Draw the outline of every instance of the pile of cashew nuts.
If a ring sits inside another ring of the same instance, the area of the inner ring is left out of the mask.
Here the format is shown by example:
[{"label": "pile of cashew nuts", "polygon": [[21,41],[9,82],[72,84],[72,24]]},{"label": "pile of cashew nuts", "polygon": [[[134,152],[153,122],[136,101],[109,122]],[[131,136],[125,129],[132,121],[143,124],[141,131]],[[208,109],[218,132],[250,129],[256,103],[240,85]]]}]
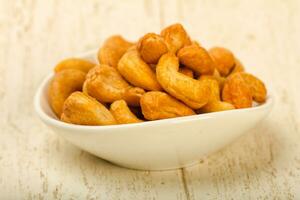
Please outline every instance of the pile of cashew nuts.
[{"label": "pile of cashew nuts", "polygon": [[267,93],[264,83],[256,77],[246,72],[243,65],[233,54],[230,50],[222,47],[215,47],[207,50],[199,43],[191,39],[181,24],[174,24],[162,30],[160,34],[148,33],[142,37],[135,43],[127,41],[119,35],[112,36],[106,40],[98,52],[98,64],[79,58],[68,58],[57,64],[55,68],[55,75],[49,86],[49,102],[54,113],[64,122],[83,125],[106,125],[136,123],[151,120],[156,120],[243,108],[252,107],[254,102],[261,103],[265,102]]}]

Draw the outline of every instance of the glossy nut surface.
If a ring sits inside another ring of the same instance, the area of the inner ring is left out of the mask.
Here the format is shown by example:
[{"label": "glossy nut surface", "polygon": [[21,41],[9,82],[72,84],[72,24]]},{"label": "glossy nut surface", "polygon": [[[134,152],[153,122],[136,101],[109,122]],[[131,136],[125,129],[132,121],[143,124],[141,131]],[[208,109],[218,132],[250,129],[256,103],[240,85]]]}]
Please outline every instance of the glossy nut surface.
[{"label": "glossy nut surface", "polygon": [[130,49],[130,50],[126,52],[120,60],[118,64],[118,70],[123,77],[130,83],[135,86],[138,87],[142,88],[146,90],[161,90],[161,87],[156,78],[156,77],[155,73],[147,63],[143,61],[139,53],[136,49]]},{"label": "glossy nut surface", "polygon": [[175,53],[181,48],[187,45],[190,45],[191,43],[190,37],[188,35],[186,31],[182,25],[177,23],[178,24],[174,24],[167,27],[161,31],[161,35],[164,39],[167,45],[170,52]]},{"label": "glossy nut surface", "polygon": [[186,46],[182,48],[178,51],[177,55],[179,59],[180,63],[198,73],[199,74],[212,74],[214,70],[215,66],[215,65],[212,59],[206,50],[202,47],[196,44],[191,44],[193,45]]},{"label": "glossy nut surface", "polygon": [[60,71],[55,74],[53,79],[50,84],[48,91],[48,96],[51,107],[55,114],[59,117],[61,116],[64,101],[66,100],[69,95],[75,91],[78,91],[82,89],[82,86],[85,79],[86,73],[83,72],[79,70],[73,69],[66,69],[61,71]]},{"label": "glossy nut surface", "polygon": [[157,91],[151,91],[153,92],[148,92],[142,96],[141,100],[141,104],[142,112],[145,118],[149,120],[154,120],[170,118],[184,116],[192,115],[195,114],[193,110],[173,97],[172,97],[166,93]]},{"label": "glossy nut surface", "polygon": [[138,119],[131,111],[127,105],[126,101],[122,100],[118,100],[114,102],[113,102],[110,107],[110,111],[118,123],[119,124],[123,124],[134,123],[143,122],[143,120]]},{"label": "glossy nut surface", "polygon": [[251,90],[249,86],[246,82],[243,77],[240,73],[236,73],[230,76],[229,76],[225,82],[222,92],[222,100],[232,104],[237,108],[244,108],[251,107],[252,105],[252,95]]},{"label": "glossy nut surface", "polygon": [[165,42],[161,36],[154,33],[149,33],[145,35],[140,39],[140,40],[137,48],[142,58],[146,63],[151,64],[156,64],[161,56],[166,53],[168,52],[168,48]]},{"label": "glossy nut surface", "polygon": [[68,123],[83,125],[109,125],[116,124],[116,121],[113,116],[107,108],[95,99],[81,92],[74,92],[68,97],[64,103],[63,108],[63,113],[61,119],[62,120]]},{"label": "glossy nut surface", "polygon": [[118,35],[114,35],[114,36],[109,37],[104,43],[102,47],[99,49],[98,54],[98,59],[100,64],[106,64],[113,67],[117,67],[118,62],[125,52],[134,44],[124,39],[122,36]]},{"label": "glossy nut surface", "polygon": [[222,76],[227,76],[230,72],[232,68],[233,68],[235,63],[235,59],[233,53],[229,50],[225,48],[221,47],[214,47],[209,50],[209,53],[214,62],[216,67]]},{"label": "glossy nut surface", "polygon": [[133,87],[127,83],[115,68],[107,65],[100,65],[90,70],[87,75],[86,80],[84,84],[83,91],[91,96],[95,98],[99,101],[105,103],[111,103],[117,100],[124,99],[129,105],[138,106],[139,104],[140,98],[145,92],[142,88]]},{"label": "glossy nut surface", "polygon": [[178,59],[175,55],[171,53],[167,53],[161,57],[158,64],[156,68],[156,72],[157,78],[159,82],[166,92],[178,99],[182,101],[189,106],[194,109],[198,109],[205,105],[208,102],[210,94],[210,90],[207,84],[206,85],[207,80],[197,80],[187,76],[179,72],[179,63]]},{"label": "glossy nut surface", "polygon": [[96,64],[87,60],[78,58],[69,58],[60,62],[56,65],[54,70],[56,73],[62,71],[62,70],[71,69],[75,69],[80,70],[86,73],[92,68],[96,65]]}]

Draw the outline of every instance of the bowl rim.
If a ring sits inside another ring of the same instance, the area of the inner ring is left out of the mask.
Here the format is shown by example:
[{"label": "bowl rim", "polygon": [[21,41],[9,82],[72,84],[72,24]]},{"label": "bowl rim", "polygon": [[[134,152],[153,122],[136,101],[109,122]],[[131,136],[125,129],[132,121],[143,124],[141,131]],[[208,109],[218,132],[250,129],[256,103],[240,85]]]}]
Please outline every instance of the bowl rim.
[{"label": "bowl rim", "polygon": [[261,110],[266,109],[270,110],[274,102],[274,96],[269,90],[266,102],[265,102],[254,107],[248,108],[237,109],[231,110],[200,114],[188,116],[180,117],[165,119],[151,121],[147,121],[140,123],[123,124],[111,125],[94,126],[90,125],[83,125],[71,124],[61,121],[50,116],[45,112],[41,105],[42,97],[44,93],[45,87],[47,87],[54,74],[53,72],[46,76],[43,80],[39,86],[35,94],[34,99],[34,109],[37,114],[44,122],[53,126],[65,129],[89,131],[93,130],[93,131],[97,130],[102,131],[110,129],[130,128],[137,127],[148,127],[166,124],[174,124],[183,123],[188,121],[201,120],[212,118],[225,115],[232,113],[237,114],[237,113]]}]

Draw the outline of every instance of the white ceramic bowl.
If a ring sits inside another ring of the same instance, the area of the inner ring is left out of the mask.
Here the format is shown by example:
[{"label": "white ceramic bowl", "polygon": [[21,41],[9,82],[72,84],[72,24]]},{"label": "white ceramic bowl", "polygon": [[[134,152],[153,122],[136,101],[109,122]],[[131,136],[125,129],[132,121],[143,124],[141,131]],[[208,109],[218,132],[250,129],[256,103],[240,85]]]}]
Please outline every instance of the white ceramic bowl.
[{"label": "white ceramic bowl", "polygon": [[[60,121],[56,118],[48,104],[47,95],[48,85],[54,74],[50,74],[42,83],[38,89],[34,101],[35,110],[44,123],[51,127],[56,133],[62,136],[67,140],[82,149],[111,162],[129,168],[145,170],[162,170],[179,168],[188,166],[198,162],[203,157],[222,148],[233,141],[247,131],[255,126],[259,122],[266,117],[272,107],[273,101],[273,96],[268,96],[266,103],[250,108],[219,112],[191,116],[147,122],[133,124],[100,126],[85,126],[68,124]],[[92,51],[80,57],[92,60],[94,60],[95,51]]]}]

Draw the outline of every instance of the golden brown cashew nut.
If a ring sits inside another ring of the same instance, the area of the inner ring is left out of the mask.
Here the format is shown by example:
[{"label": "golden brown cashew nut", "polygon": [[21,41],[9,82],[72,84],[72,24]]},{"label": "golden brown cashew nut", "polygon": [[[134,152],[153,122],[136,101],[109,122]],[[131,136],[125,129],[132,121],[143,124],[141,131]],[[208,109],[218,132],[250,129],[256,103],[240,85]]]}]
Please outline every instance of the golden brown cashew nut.
[{"label": "golden brown cashew nut", "polygon": [[61,114],[64,102],[70,94],[76,91],[82,90],[82,86],[85,79],[85,73],[79,70],[73,69],[65,69],[65,70],[58,72],[55,74],[53,79],[50,84],[48,92],[49,100],[50,105],[54,112],[59,118]]},{"label": "golden brown cashew nut", "polygon": [[139,51],[142,58],[146,63],[151,64],[156,64],[161,56],[169,51],[166,44],[161,36],[154,33],[148,33],[141,38],[138,44],[138,51]]},{"label": "golden brown cashew nut", "polygon": [[167,27],[161,31],[161,35],[164,39],[167,45],[170,52],[175,53],[181,48],[184,46],[192,44],[190,38],[182,25],[177,23],[178,24],[174,24]]},{"label": "golden brown cashew nut", "polygon": [[147,90],[161,90],[161,87],[157,81],[155,73],[148,64],[145,63],[140,56],[138,51],[135,49],[131,49],[124,54],[120,60],[118,64],[118,70],[125,79],[133,85]]},{"label": "golden brown cashew nut", "polygon": [[118,123],[119,124],[123,124],[134,123],[143,122],[143,120],[138,119],[131,111],[124,100],[118,100],[114,102],[113,102],[110,107],[110,111]]},{"label": "golden brown cashew nut", "polygon": [[86,80],[83,87],[83,92],[95,98],[99,101],[105,103],[111,103],[117,100],[123,99],[130,105],[135,106],[139,105],[140,98],[145,92],[143,89],[135,87],[130,86],[122,77],[115,68],[107,65],[100,65],[90,70],[86,77]]},{"label": "golden brown cashew nut", "polygon": [[209,50],[209,54],[215,63],[215,65],[218,70],[222,76],[227,76],[231,70],[234,66],[235,62],[235,59],[233,53],[229,50],[225,48],[219,47],[214,47]]},{"label": "golden brown cashew nut", "polygon": [[75,69],[80,70],[86,73],[92,68],[96,65],[96,64],[87,60],[82,59],[78,58],[69,58],[62,61],[57,64],[54,70],[56,73],[66,69]]},{"label": "golden brown cashew nut", "polygon": [[248,73],[243,72],[239,72],[239,73],[250,88],[254,101],[261,103],[265,102],[267,94],[267,91],[265,86],[263,82],[259,79],[253,75]]},{"label": "golden brown cashew nut", "polygon": [[212,59],[206,50],[198,45],[194,44],[181,48],[178,52],[177,55],[181,64],[193,70],[199,74],[212,74],[214,70],[215,66],[213,65],[215,65]]},{"label": "golden brown cashew nut", "polygon": [[108,109],[103,105],[95,99],[81,92],[73,92],[65,101],[63,107],[63,113],[61,117],[61,120],[68,123],[83,125],[108,125],[117,124],[116,121]]},{"label": "golden brown cashew nut", "polygon": [[252,95],[251,90],[249,86],[246,82],[241,74],[242,73],[234,73],[234,74],[228,77],[225,82],[222,92],[222,100],[232,104],[237,108],[244,108],[251,107],[252,105]]},{"label": "golden brown cashew nut", "polygon": [[114,36],[109,37],[104,43],[102,47],[99,50],[98,55],[98,59],[101,65],[102,64],[106,64],[113,67],[117,67],[118,62],[123,55],[127,50],[129,48],[134,45],[133,44],[133,43],[126,41],[122,36],[118,35],[114,35]]},{"label": "golden brown cashew nut", "polygon": [[157,91],[150,91],[152,92],[148,92],[142,96],[141,100],[141,104],[142,112],[145,118],[149,120],[154,120],[170,118],[184,116],[193,115],[195,114],[193,110],[187,106],[176,99],[172,97],[166,93]]},{"label": "golden brown cashew nut", "polygon": [[233,105],[227,102],[224,102],[220,100],[220,91],[218,81],[214,79],[208,79],[209,82],[208,83],[210,87],[211,93],[211,95],[208,103],[198,110],[202,113],[215,112],[221,111],[230,110],[231,110],[235,108]]},{"label": "golden brown cashew nut", "polygon": [[158,64],[156,68],[157,79],[161,85],[164,89],[166,91],[171,95],[182,101],[189,106],[194,109],[198,109],[205,105],[208,102],[210,94],[209,86],[207,84],[208,80],[196,80],[178,72],[179,67],[179,63],[178,59],[175,55],[171,53],[167,53],[161,57]]}]

